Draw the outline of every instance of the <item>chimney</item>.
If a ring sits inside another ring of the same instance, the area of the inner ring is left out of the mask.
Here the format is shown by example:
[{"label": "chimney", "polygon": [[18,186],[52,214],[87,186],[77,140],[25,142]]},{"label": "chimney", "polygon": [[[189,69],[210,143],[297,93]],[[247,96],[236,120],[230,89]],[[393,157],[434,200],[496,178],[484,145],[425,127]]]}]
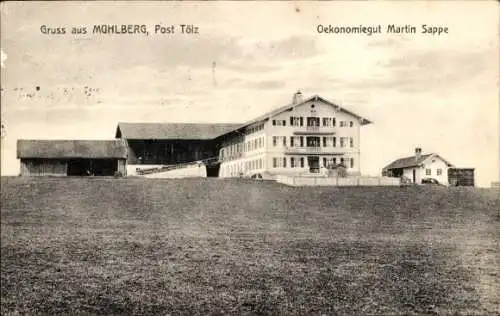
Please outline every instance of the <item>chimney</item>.
[{"label": "chimney", "polygon": [[300,90],[298,90],[293,96],[292,104],[294,104],[292,105],[298,104],[302,102],[302,94]]},{"label": "chimney", "polygon": [[420,158],[422,153],[422,149],[418,147],[419,148],[415,148],[415,158],[417,162]]}]

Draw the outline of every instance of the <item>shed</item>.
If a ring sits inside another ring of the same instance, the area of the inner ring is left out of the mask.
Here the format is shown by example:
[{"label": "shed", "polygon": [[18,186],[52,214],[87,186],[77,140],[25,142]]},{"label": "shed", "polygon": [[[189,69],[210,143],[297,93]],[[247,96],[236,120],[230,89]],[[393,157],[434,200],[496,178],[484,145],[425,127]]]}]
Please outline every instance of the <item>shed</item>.
[{"label": "shed", "polygon": [[449,184],[453,186],[475,186],[474,168],[451,168],[449,169],[448,170],[448,174]]},{"label": "shed", "polygon": [[21,163],[21,176],[112,176],[118,173],[125,175],[126,171],[127,147],[125,140],[28,140],[20,139],[17,143],[17,157]]},{"label": "shed", "polygon": [[430,178],[437,180],[439,183],[447,185],[448,181],[447,169],[454,167],[451,163],[446,160],[436,153],[422,154],[421,148],[416,148],[413,156],[406,157],[398,159],[383,168],[382,173],[383,176],[395,177],[403,178],[414,183],[420,183],[424,180]]}]

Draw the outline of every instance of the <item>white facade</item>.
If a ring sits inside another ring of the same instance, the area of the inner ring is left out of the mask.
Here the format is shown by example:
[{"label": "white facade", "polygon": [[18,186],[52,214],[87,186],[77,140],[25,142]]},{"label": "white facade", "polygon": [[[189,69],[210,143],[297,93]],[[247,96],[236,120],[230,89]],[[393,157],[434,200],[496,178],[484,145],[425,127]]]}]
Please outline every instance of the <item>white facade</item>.
[{"label": "white facade", "polygon": [[258,173],[264,173],[272,175],[312,174],[319,173],[322,167],[329,163],[344,164],[349,174],[360,174],[360,127],[370,122],[320,97],[313,97],[303,102],[283,108],[259,119],[244,127],[238,132],[228,134],[223,140],[219,152],[221,162],[219,177],[230,177],[247,176]]}]

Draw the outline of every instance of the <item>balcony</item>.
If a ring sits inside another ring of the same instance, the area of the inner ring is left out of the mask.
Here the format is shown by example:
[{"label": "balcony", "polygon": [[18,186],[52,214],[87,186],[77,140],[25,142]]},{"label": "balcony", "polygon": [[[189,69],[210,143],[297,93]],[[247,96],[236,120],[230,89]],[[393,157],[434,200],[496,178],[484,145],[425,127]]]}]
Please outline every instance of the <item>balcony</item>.
[{"label": "balcony", "polygon": [[284,147],[284,153],[288,155],[342,155],[346,153],[340,148],[328,147]]},{"label": "balcony", "polygon": [[299,127],[295,126],[294,129],[294,135],[334,135],[335,133],[335,127],[327,126],[305,126]]}]

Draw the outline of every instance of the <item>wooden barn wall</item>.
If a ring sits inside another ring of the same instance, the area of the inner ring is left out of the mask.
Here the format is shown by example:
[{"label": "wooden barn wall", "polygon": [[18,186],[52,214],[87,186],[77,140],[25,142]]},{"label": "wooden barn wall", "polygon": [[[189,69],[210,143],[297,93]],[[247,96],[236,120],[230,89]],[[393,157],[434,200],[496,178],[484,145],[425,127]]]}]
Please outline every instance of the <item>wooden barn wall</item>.
[{"label": "wooden barn wall", "polygon": [[67,176],[67,167],[68,169],[67,161],[63,160],[47,159],[21,159],[21,176]]},{"label": "wooden barn wall", "polygon": [[[206,140],[128,140],[128,164],[173,164],[194,161],[213,157],[215,150],[214,142]],[[141,160],[137,159],[141,156]]]}]

